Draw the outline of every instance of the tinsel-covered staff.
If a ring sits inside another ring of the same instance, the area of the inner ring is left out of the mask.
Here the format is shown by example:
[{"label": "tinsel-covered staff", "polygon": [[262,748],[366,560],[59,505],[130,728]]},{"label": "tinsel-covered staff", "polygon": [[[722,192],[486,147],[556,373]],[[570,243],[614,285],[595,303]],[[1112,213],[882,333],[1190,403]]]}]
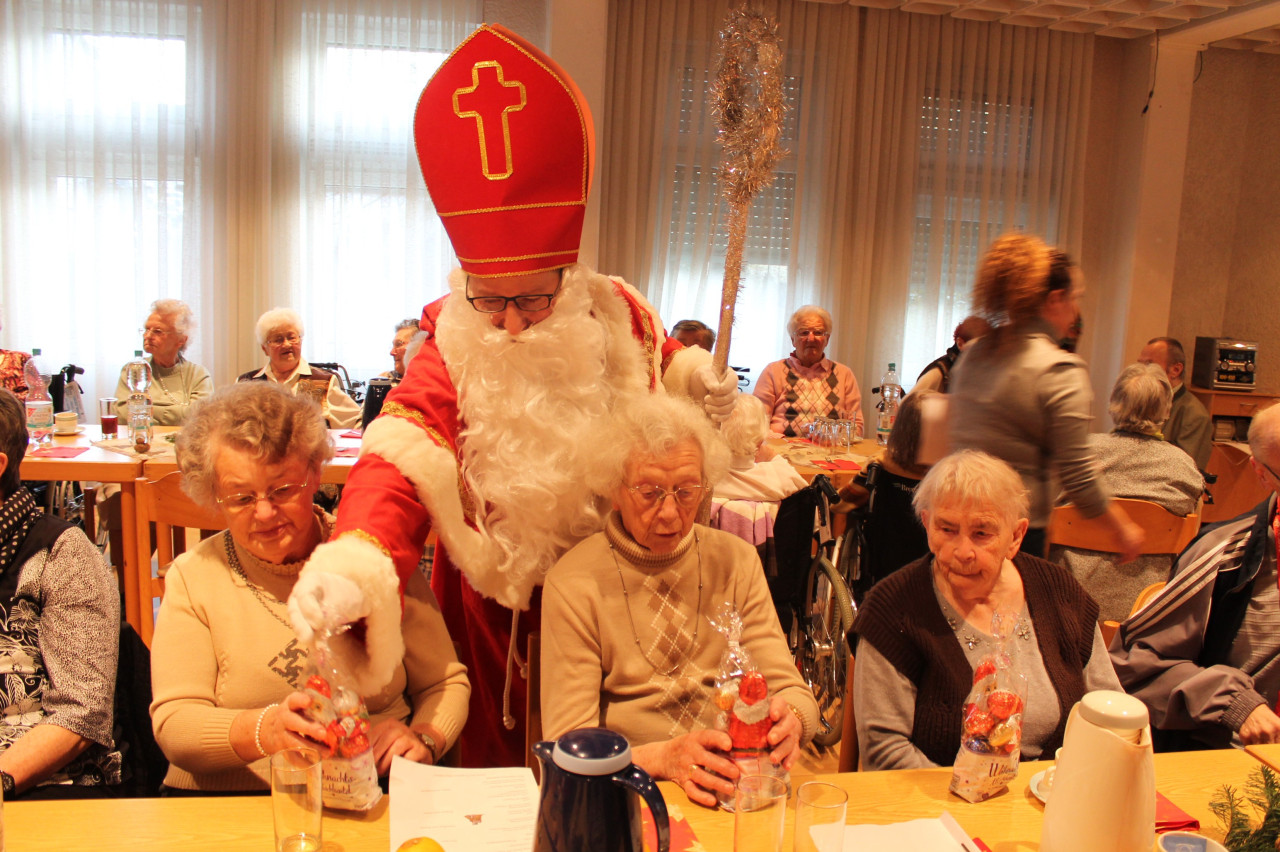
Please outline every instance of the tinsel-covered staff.
[{"label": "tinsel-covered staff", "polygon": [[724,152],[720,177],[722,193],[729,205],[727,246],[720,313],[713,363],[717,373],[725,370],[730,346],[735,307],[741,281],[741,268],[749,210],[753,197],[772,181],[775,164],[786,152],[779,146],[780,128],[785,109],[781,72],[783,53],[777,33],[777,24],[762,14],[739,8],[730,12],[720,36],[720,58],[712,93],[712,107]]}]

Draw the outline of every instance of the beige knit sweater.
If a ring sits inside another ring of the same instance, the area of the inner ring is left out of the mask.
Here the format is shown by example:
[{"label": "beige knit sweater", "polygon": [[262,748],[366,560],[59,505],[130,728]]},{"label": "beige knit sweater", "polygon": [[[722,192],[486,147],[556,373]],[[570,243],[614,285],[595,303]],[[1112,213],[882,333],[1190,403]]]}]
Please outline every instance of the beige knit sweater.
[{"label": "beige knit sweater", "polygon": [[[224,533],[206,540],[171,565],[152,645],[153,722],[156,738],[172,765],[164,783],[174,788],[217,791],[269,789],[269,760],[263,759],[246,764],[230,745],[231,721],[243,710],[279,702],[302,685],[308,656],[287,624],[286,601],[303,563],[282,566],[260,561],[238,546],[235,551],[248,579],[265,593],[261,601],[231,569],[225,554]],[[437,604],[422,575],[414,573],[404,596],[403,633],[407,655],[382,693],[366,700],[372,723],[389,718],[402,720],[418,731],[430,724],[446,736],[441,752],[454,742],[466,721],[470,689],[465,667],[458,661]]]},{"label": "beige knit sweater", "polygon": [[742,643],[765,676],[771,693],[782,695],[802,721],[805,743],[815,734],[817,705],[798,675],[784,639],[756,551],[744,541],[727,533],[697,525],[671,555],[659,556],[640,546],[625,532],[615,514],[604,532],[591,536],[567,553],[548,573],[542,594],[541,697],[544,733],[548,740],[581,726],[604,726],[623,734],[633,746],[665,741],[696,729],[714,727],[718,710],[712,700],[714,678],[728,642],[708,621],[724,600],[735,604],[744,622]]}]

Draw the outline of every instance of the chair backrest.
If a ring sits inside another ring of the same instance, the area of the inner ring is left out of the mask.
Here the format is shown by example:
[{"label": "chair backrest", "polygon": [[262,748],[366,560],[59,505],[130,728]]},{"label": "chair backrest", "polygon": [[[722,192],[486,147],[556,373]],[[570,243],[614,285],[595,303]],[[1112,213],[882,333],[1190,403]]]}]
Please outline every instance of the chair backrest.
[{"label": "chair backrest", "polygon": [[543,739],[540,699],[540,631],[531,631],[528,636],[527,657],[528,680],[527,684],[526,737],[525,749],[526,765],[533,771],[535,779],[540,781],[541,763],[532,751],[532,746]]},{"label": "chair backrest", "polygon": [[860,754],[856,728],[853,694],[855,670],[855,655],[851,652],[848,659],[843,708],[842,730],[839,744],[838,771],[842,773],[860,770]]},{"label": "chair backrest", "polygon": [[[1162,581],[1148,585],[1137,596],[1130,612],[1130,617],[1137,614],[1149,604],[1164,587],[1166,583]],[[1100,630],[1105,644],[1109,647],[1113,638],[1118,631],[1121,622],[1113,620],[1105,620],[1100,623]]]},{"label": "chair backrest", "polygon": [[[1140,526],[1147,536],[1141,554],[1179,554],[1195,536],[1200,527],[1200,516],[1198,511],[1185,516],[1174,515],[1158,504],[1149,501],[1127,498],[1116,498],[1113,502],[1119,505],[1134,523]],[[1110,528],[1097,518],[1087,520],[1073,504],[1055,507],[1051,516],[1049,528],[1049,540],[1051,544],[1103,552],[1116,552],[1116,543]]]},{"label": "chair backrest", "polygon": [[[149,648],[153,631],[153,599],[163,596],[165,572],[176,556],[186,551],[187,529],[199,530],[202,539],[226,528],[221,514],[198,505],[181,490],[181,473],[174,471],[156,480],[140,477],[135,481],[137,506],[138,576],[132,579],[140,604],[140,635]],[[154,528],[156,572],[152,575],[152,524]],[[126,580],[126,593],[131,585]]]}]

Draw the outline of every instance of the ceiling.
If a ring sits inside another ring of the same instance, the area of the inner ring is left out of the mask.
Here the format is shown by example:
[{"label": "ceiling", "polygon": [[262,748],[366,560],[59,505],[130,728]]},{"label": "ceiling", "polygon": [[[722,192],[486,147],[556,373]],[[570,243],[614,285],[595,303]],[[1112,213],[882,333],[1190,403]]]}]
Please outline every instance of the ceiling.
[{"label": "ceiling", "polygon": [[947,15],[960,19],[1001,22],[1007,24],[1122,38],[1136,38],[1159,32],[1162,43],[1168,40],[1199,47],[1210,46],[1250,50],[1280,55],[1280,0],[809,0],[815,2],[850,5],[937,15]]}]

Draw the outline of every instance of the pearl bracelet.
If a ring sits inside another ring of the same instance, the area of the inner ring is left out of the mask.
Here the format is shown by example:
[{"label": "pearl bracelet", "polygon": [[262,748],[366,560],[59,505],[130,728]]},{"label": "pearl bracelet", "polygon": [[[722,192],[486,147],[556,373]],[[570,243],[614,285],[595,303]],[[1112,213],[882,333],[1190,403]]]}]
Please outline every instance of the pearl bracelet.
[{"label": "pearl bracelet", "polygon": [[261,730],[266,714],[273,708],[279,705],[276,703],[272,703],[262,710],[255,725],[254,738],[255,745],[262,758],[266,758],[268,754],[263,747],[261,741]]}]

